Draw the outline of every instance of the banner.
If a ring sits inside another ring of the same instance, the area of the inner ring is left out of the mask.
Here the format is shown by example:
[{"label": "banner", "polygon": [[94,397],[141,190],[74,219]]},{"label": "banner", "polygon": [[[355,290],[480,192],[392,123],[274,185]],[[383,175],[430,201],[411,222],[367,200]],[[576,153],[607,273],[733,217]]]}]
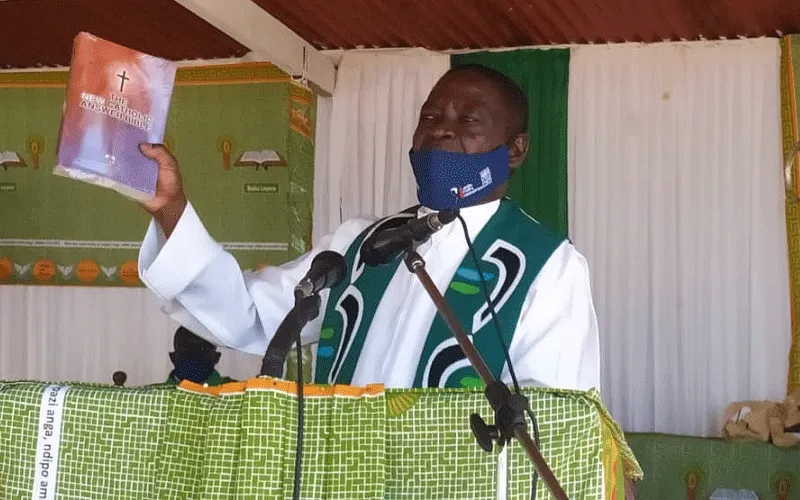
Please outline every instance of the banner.
[{"label": "banner", "polygon": [[781,110],[783,149],[789,168],[786,172],[786,218],[789,260],[789,270],[791,309],[791,331],[792,339],[789,357],[788,393],[800,387],[800,158],[795,153],[795,146],[799,143],[797,102],[800,95],[798,84],[800,80],[800,35],[784,36],[781,41]]},{"label": "banner", "polygon": [[[301,255],[310,245],[313,181],[313,140],[316,99],[310,90],[267,62],[186,68],[178,69],[164,143],[180,161],[186,192],[212,236],[235,256],[243,269],[280,264]],[[110,190],[52,175],[67,77],[66,72],[0,73],[0,284],[140,286],[137,267],[138,250],[150,219],[139,205]]]},{"label": "banner", "polygon": [[514,172],[510,184],[510,196],[529,214],[561,237],[568,237],[567,164],[567,132],[569,65],[570,53],[568,49],[537,49],[474,53],[451,56],[452,67],[468,64],[481,64],[501,72],[517,83],[527,95],[529,112],[528,129],[530,136],[530,150],[527,160]]},{"label": "banner", "polygon": [[[643,469],[650,472],[636,486],[637,499],[712,499],[749,498],[787,500],[800,500],[798,468],[800,461],[800,448],[782,448],[762,442],[733,441],[661,434],[627,433],[626,439]],[[742,491],[752,490],[758,497],[747,497]],[[732,490],[739,490],[736,495]]]}]

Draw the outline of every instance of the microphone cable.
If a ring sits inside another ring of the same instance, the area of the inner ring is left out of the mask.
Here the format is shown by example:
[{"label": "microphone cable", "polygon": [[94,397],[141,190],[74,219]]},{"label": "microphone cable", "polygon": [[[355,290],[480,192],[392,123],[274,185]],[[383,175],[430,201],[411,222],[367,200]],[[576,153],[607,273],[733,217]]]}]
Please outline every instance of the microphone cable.
[{"label": "microphone cable", "polygon": [[300,500],[304,431],[304,387],[303,368],[302,345],[301,335],[303,327],[307,324],[309,320],[317,316],[320,304],[320,300],[319,295],[315,294],[304,298],[300,292],[295,292],[295,308],[300,307],[303,317],[299,320],[302,321],[297,331],[296,337],[297,375],[296,373],[297,394],[297,416],[295,457],[293,491],[293,500]]},{"label": "microphone cable", "polygon": [[307,325],[310,320],[318,316],[321,299],[318,294],[315,293],[307,297],[303,297],[302,292],[295,291],[295,307],[303,307],[303,321],[297,332],[296,338],[297,374],[296,378],[297,390],[297,413],[296,444],[293,493],[293,500],[300,500],[304,430],[304,386],[303,367],[302,344],[301,336],[303,328]]},{"label": "microphone cable", "polygon": [[[480,260],[477,255],[465,221],[460,213],[456,216],[461,224],[471,257],[475,264],[478,274],[480,275],[482,287],[498,338],[503,351],[515,391],[517,395],[521,395],[521,390],[516,375],[510,355],[510,351],[503,337],[499,321],[497,318],[495,307],[488,290],[488,285],[484,274],[480,265]],[[538,449],[540,449],[540,440],[538,423],[536,418],[529,406],[525,410],[531,420],[534,433],[534,441]],[[531,499],[536,500],[536,489],[538,482],[538,474],[534,466],[531,489]]]},{"label": "microphone cable", "polygon": [[300,331],[298,333],[296,342],[297,360],[297,396],[297,428],[295,462],[294,473],[294,481],[293,500],[300,500],[303,443],[304,425],[304,390],[302,350]]},{"label": "microphone cable", "polygon": [[312,260],[310,269],[294,290],[294,305],[278,327],[264,354],[260,375],[265,375],[275,378],[287,378],[287,356],[291,351],[292,339],[296,340],[297,372],[296,378],[297,396],[297,417],[293,491],[292,499],[299,500],[301,487],[305,408],[304,391],[302,337],[302,331],[311,321],[319,316],[321,304],[320,292],[324,289],[336,286],[343,280],[347,267],[346,261],[342,255],[332,250],[327,250],[320,253]]}]

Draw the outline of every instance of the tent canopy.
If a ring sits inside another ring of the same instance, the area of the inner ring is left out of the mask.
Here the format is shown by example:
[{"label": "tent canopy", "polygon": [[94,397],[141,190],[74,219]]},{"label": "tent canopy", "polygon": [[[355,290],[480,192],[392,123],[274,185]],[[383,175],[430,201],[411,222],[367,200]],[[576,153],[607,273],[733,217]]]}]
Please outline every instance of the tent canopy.
[{"label": "tent canopy", "polygon": [[174,60],[240,58],[250,53],[257,59],[270,61],[291,74],[304,74],[326,93],[332,90],[336,74],[331,60],[319,51],[329,49],[422,47],[434,50],[480,49],[539,45],[585,43],[647,42],[768,36],[800,32],[800,3],[792,0],[706,0],[702,2],[679,0],[605,0],[587,1],[565,0],[441,0],[435,3],[428,0],[379,1],[369,0],[224,0],[128,0],[117,2],[98,2],[94,0],[0,0],[0,19],[4,20],[0,36],[0,69],[67,66],[69,62],[71,42],[77,32],[83,30],[151,54]]}]

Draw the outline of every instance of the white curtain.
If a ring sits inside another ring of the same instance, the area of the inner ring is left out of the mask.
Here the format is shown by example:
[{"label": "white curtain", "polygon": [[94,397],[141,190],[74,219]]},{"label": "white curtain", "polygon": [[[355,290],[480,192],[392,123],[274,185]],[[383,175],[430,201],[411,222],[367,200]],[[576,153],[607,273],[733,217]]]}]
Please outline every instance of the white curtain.
[{"label": "white curtain", "polygon": [[[111,384],[113,371],[122,370],[129,376],[126,385],[143,385],[165,381],[172,367],[167,354],[172,350],[173,334],[178,325],[160,311],[158,303],[149,291],[142,289],[86,287],[0,286],[0,380],[84,381]],[[261,358],[221,348],[222,355],[218,369],[221,374],[240,379],[258,375]]]},{"label": "white curtain", "polygon": [[628,431],[648,431],[707,436],[720,434],[722,409],[733,401],[755,399],[783,400],[786,388],[790,334],[787,248],[782,181],[778,41],[773,38],[724,42],[575,47],[571,59],[569,97],[569,202],[570,235],[589,262],[603,346],[603,397],[613,414]]},{"label": "white curtain", "polygon": [[315,139],[314,144],[314,182],[312,232],[312,240],[315,241],[322,236],[336,229],[339,223],[340,199],[340,193],[332,189],[330,180],[331,174],[328,161],[330,144],[332,101],[331,97],[317,96]]},{"label": "white curtain", "polygon": [[321,140],[328,147],[320,148],[321,126],[326,119],[318,120],[315,183],[315,235],[319,236],[336,228],[343,220],[360,216],[377,217],[396,212],[416,203],[416,186],[408,158],[412,136],[418,120],[419,109],[436,82],[450,67],[450,56],[419,49],[395,51],[364,51],[346,52],[340,62],[330,113],[328,137]]}]

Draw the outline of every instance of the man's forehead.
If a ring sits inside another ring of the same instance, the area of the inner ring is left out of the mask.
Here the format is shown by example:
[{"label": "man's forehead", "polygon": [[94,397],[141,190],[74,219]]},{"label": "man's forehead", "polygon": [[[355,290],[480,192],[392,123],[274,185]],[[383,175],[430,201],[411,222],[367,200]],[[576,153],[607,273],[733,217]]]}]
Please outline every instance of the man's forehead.
[{"label": "man's forehead", "polygon": [[426,104],[433,104],[439,101],[456,100],[465,100],[473,102],[491,103],[502,107],[502,96],[493,83],[488,77],[475,72],[464,70],[466,71],[457,71],[445,74],[437,83],[429,94]]}]

